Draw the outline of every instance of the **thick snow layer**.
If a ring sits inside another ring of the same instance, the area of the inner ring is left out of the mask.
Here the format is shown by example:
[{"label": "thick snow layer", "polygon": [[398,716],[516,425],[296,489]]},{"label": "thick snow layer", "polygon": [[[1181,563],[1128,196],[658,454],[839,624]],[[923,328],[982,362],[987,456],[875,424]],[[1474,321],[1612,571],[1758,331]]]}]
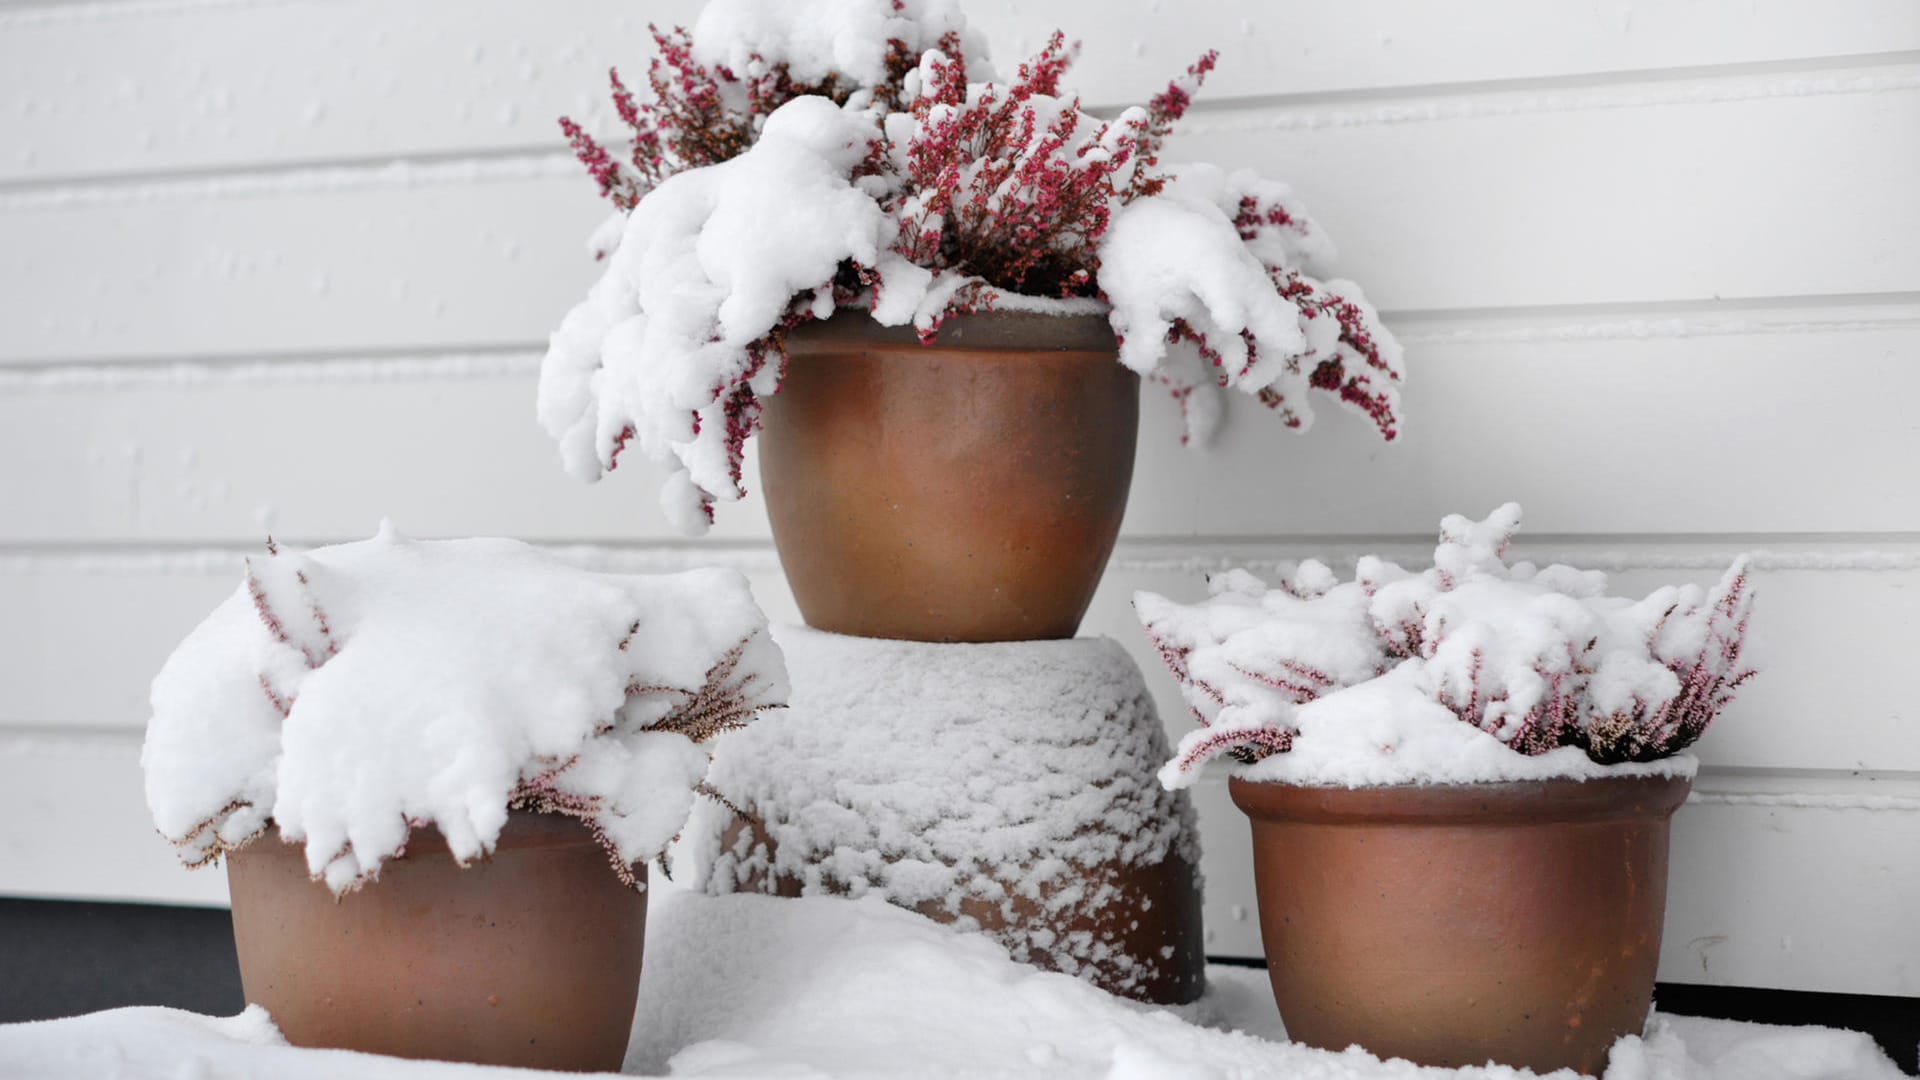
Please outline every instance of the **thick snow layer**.
[{"label": "thick snow layer", "polygon": [[727,802],[758,819],[773,844],[720,846],[721,833],[733,815],[715,805],[702,806],[688,832],[706,889],[718,892],[797,885],[807,893],[877,894],[900,905],[961,915],[963,904],[986,902],[1011,922],[1003,941],[1017,956],[1042,955],[1058,970],[1073,971],[1092,961],[1115,986],[1146,973],[1161,957],[1113,958],[1108,942],[1022,926],[1011,905],[1019,897],[1043,904],[1053,926],[1082,915],[1092,922],[1113,899],[1111,885],[1088,888],[1089,871],[1158,864],[1175,853],[1199,865],[1191,806],[1153,781],[1168,750],[1145,680],[1125,650],[1107,638],[982,644],[934,644],[847,637],[783,624],[774,629],[794,676],[790,709],[717,741],[709,783]]},{"label": "thick snow layer", "polygon": [[[957,0],[818,0],[802,5],[786,0],[708,0],[693,26],[694,57],[707,66],[722,66],[743,77],[784,62],[796,83],[816,84],[832,74],[870,88],[885,82],[888,42],[899,41],[914,56],[934,47],[946,32],[960,33],[968,60],[984,62],[988,54],[985,40],[970,28]],[[978,64],[972,64],[977,73],[986,70]]]},{"label": "thick snow layer", "polygon": [[179,646],[152,685],[152,716],[142,757],[154,821],[195,865],[258,835],[272,821],[287,840],[305,843],[309,869],[339,892],[376,875],[382,862],[403,850],[410,829],[432,823],[462,860],[490,851],[514,801],[581,816],[624,863],[639,863],[660,852],[684,823],[708,758],[699,741],[713,716],[743,718],[782,699],[786,683],[781,661],[742,575],[720,569],[654,577],[601,574],[579,569],[511,540],[410,541],[387,528],[375,540],[250,560],[243,585]]},{"label": "thick snow layer", "polygon": [[670,519],[686,533],[704,532],[708,502],[742,495],[728,450],[729,404],[746,383],[756,395],[771,395],[778,388],[779,366],[766,366],[751,346],[780,322],[795,294],[825,286],[845,259],[874,266],[886,244],[886,218],[873,198],[848,180],[878,133],[869,121],[818,96],[791,100],[767,119],[757,144],[736,159],[673,176],[648,195],[628,218],[601,278],[552,335],[539,386],[536,414],[558,442],[568,471],[588,480],[613,467],[626,441],[637,437],[641,452],[653,460],[677,462],[661,498]]},{"label": "thick snow layer", "polygon": [[1327,566],[1311,559],[1275,586],[1239,569],[1209,577],[1210,599],[1188,606],[1145,591],[1135,597],[1136,611],[1203,727],[1183,738],[1179,754],[1160,774],[1169,787],[1193,783],[1205,762],[1223,753],[1235,756],[1246,779],[1347,786],[1471,782],[1637,774],[1692,775],[1694,759],[1674,752],[1691,743],[1744,677],[1738,660],[1751,600],[1743,561],[1737,561],[1715,591],[1669,585],[1638,601],[1608,596],[1605,573],[1506,561],[1507,548],[1520,523],[1520,508],[1510,503],[1479,523],[1453,515],[1443,522],[1433,568],[1417,574],[1374,556],[1359,560],[1354,580],[1341,583]]},{"label": "thick snow layer", "polygon": [[[1073,978],[1020,966],[990,942],[870,899],[707,897],[663,888],[650,905],[647,958],[626,1072],[631,1075],[845,1078],[1023,1077],[1077,1080],[1255,1080],[1516,1080],[1535,1074],[1496,1066],[1443,1071],[1376,1059],[1354,1048],[1337,1054],[1286,1043],[1262,971],[1214,967],[1208,997],[1183,1009],[1156,1009],[1125,1002]],[[42,1023],[0,1026],[0,1074],[44,1080],[166,1080],[187,1076],[245,1080],[304,1080],[350,1076],[366,1080],[514,1080],[543,1074],[287,1047],[259,1009],[225,1020],[144,1007]],[[1869,1039],[1853,1032],[1656,1016],[1645,1035],[1617,1042],[1605,1080],[1897,1080],[1901,1075]]]}]

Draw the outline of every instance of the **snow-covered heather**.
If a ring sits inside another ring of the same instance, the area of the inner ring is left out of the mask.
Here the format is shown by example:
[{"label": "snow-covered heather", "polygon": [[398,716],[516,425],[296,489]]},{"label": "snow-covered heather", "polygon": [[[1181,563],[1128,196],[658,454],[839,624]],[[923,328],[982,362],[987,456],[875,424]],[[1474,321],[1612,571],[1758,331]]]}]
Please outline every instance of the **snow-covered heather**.
[{"label": "snow-covered heather", "polygon": [[[963,905],[984,904],[1014,924],[1001,937],[1016,957],[1041,959],[1069,973],[1093,964],[1109,986],[1129,986],[1165,958],[1127,956],[1108,939],[1125,926],[1097,872],[1158,863],[1176,853],[1198,866],[1191,806],[1152,781],[1168,747],[1141,673],[1123,649],[1109,638],[994,644],[935,644],[852,638],[781,624],[774,632],[793,670],[792,706],[781,715],[718,740],[709,782],[722,797],[762,822],[774,848],[746,843],[722,851],[719,836],[733,815],[704,804],[687,832],[705,889],[716,892],[798,885],[807,893],[876,894],[904,906],[962,915]],[[1048,929],[1082,918],[1101,929],[1090,936],[1059,935]],[[1039,904],[1047,916],[1024,926],[1012,904]]]},{"label": "snow-covered heather", "polygon": [[[1520,1080],[1534,1073],[1495,1066],[1445,1070],[1377,1059],[1356,1049],[1335,1053],[1285,1043],[1263,971],[1214,967],[1208,998],[1183,1010],[1154,1009],[1125,1002],[1068,976],[1035,972],[980,937],[951,930],[874,900],[697,895],[660,887],[650,904],[647,959],[625,1072],[630,1075],[841,1078],[1038,1078],[1077,1080]],[[517,1080],[552,1074],[289,1048],[258,1009],[225,1020],[148,1007],[43,1023],[0,1026],[0,1074],[48,1080],[169,1080],[190,1075],[242,1080]],[[1866,1036],[1834,1029],[1756,1025],[1655,1015],[1646,1034],[1617,1042],[1605,1080],[1898,1080],[1900,1073]]]},{"label": "snow-covered heather", "polygon": [[196,866],[248,841],[275,822],[285,840],[304,843],[310,871],[339,893],[366,881],[404,848],[410,829],[432,824],[462,861],[491,851],[512,804],[567,813],[584,820],[623,864],[639,864],[661,851],[683,824],[708,763],[704,740],[783,700],[784,666],[741,574],[709,569],[665,576],[625,576],[582,571],[515,540],[411,541],[387,526],[371,541],[249,559],[242,586],[179,645],[152,685],[152,715],[142,756],[148,801],[160,831]]},{"label": "snow-covered heather", "polygon": [[634,133],[629,164],[563,120],[580,160],[622,211],[594,234],[589,248],[607,263],[602,278],[550,338],[536,409],[570,472],[589,481],[614,468],[630,443],[671,470],[661,495],[668,517],[686,533],[704,532],[716,503],[740,499],[743,450],[784,373],[786,333],[841,308],[864,308],[883,326],[914,325],[929,342],[949,314],[997,309],[1107,315],[1121,363],[1167,386],[1184,406],[1189,436],[1205,441],[1220,417],[1219,389],[1237,389],[1269,406],[1287,426],[1305,430],[1314,418],[1310,395],[1323,394],[1370,419],[1388,440],[1397,436],[1401,351],[1353,282],[1315,279],[1333,247],[1284,184],[1204,164],[1161,166],[1158,150],[1216,59],[1209,53],[1147,104],[1106,120],[1086,113],[1059,83],[1074,54],[1058,35],[1008,81],[997,80],[953,0],[841,0],[803,7],[770,0],[713,0],[688,36],[659,36],[662,57],[649,76],[656,101],[643,107],[616,79],[614,102]]},{"label": "snow-covered heather", "polygon": [[1171,787],[1191,784],[1206,761],[1225,753],[1240,763],[1237,774],[1250,779],[1348,786],[1692,773],[1696,762],[1683,753],[1750,674],[1739,659],[1752,602],[1744,560],[1737,560],[1714,590],[1668,585],[1639,600],[1608,596],[1605,573],[1506,560],[1522,514],[1512,503],[1478,523],[1454,515],[1444,519],[1432,569],[1417,574],[1375,556],[1359,560],[1353,581],[1341,582],[1325,564],[1306,560],[1289,579],[1272,586],[1240,569],[1209,577],[1210,599],[1188,606],[1145,591],[1135,596],[1136,611],[1202,728],[1189,734],[1160,776]]}]

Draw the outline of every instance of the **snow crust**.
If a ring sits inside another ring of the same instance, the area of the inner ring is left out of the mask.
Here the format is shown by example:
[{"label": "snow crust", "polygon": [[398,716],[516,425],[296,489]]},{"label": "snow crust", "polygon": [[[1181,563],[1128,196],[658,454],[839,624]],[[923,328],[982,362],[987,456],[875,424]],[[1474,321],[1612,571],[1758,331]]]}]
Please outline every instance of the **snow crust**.
[{"label": "snow crust", "polygon": [[152,684],[152,718],[142,753],[148,801],[158,828],[193,865],[247,842],[274,822],[288,842],[304,842],[309,870],[338,893],[376,876],[383,861],[402,853],[411,829],[434,824],[461,861],[490,852],[513,802],[560,810],[584,819],[623,863],[639,863],[659,853],[684,823],[708,758],[679,711],[723,675],[717,694],[743,715],[779,703],[786,687],[783,666],[742,574],[716,569],[653,577],[592,573],[512,540],[411,541],[387,527],[373,540],[249,560],[245,582],[176,649]]},{"label": "snow crust", "polygon": [[[1155,1009],[1126,1002],[1072,978],[1015,964],[994,944],[878,902],[828,898],[708,897],[661,887],[650,903],[647,960],[625,1072],[631,1075],[881,1078],[1040,1077],[1076,1080],[1288,1078],[1292,1080],[1519,1080],[1534,1073],[1506,1068],[1425,1069],[1352,1050],[1336,1053],[1287,1044],[1262,971],[1220,967],[1209,970],[1209,997],[1182,1009]],[[261,1009],[220,1020],[167,1009],[137,1007],[48,1022],[0,1026],[0,1073],[44,1080],[170,1080],[189,1075],[241,1080],[305,1080],[349,1076],[370,1080],[516,1080],[549,1074],[293,1048],[284,1044]],[[1896,1080],[1901,1074],[1870,1040],[1856,1032],[1669,1017],[1655,1013],[1646,1033],[1618,1041],[1605,1080]]]},{"label": "snow crust", "polygon": [[1601,764],[1581,745],[1562,745],[1550,731],[1583,732],[1625,716],[1655,717],[1683,691],[1672,666],[1700,658],[1711,676],[1729,675],[1738,660],[1719,647],[1744,624],[1744,563],[1738,560],[1713,595],[1697,586],[1666,586],[1638,601],[1608,596],[1604,572],[1506,562],[1506,550],[1522,519],[1519,506],[1510,503],[1479,523],[1454,515],[1444,521],[1432,568],[1418,574],[1376,556],[1359,559],[1354,580],[1342,583],[1326,565],[1309,559],[1276,586],[1238,569],[1208,577],[1209,600],[1187,606],[1146,591],[1135,595],[1135,611],[1181,684],[1182,695],[1203,726],[1182,739],[1179,753],[1159,775],[1172,788],[1192,784],[1204,763],[1220,753],[1239,753],[1236,774],[1252,780],[1353,787],[1636,775],[1693,775],[1698,763],[1686,753],[1650,761]]},{"label": "snow crust", "polygon": [[[1164,957],[1127,957],[1099,934],[1058,936],[1038,923],[1058,926],[1079,912],[1116,931],[1123,921],[1098,917],[1116,898],[1116,888],[1091,871],[1156,864],[1175,854],[1199,865],[1191,804],[1153,782],[1167,751],[1163,730],[1138,667],[1118,644],[1105,638],[990,644],[933,644],[846,637],[784,624],[774,630],[794,674],[790,709],[717,741],[709,783],[728,802],[759,821],[772,848],[744,833],[732,847],[721,843],[732,812],[703,806],[688,833],[705,887],[715,893],[797,887],[805,894],[869,895],[969,923],[974,905],[983,905],[1010,924],[1000,939],[1020,958],[1038,957],[1069,973],[1096,964],[1109,985],[1124,986],[1151,973]],[[1047,915],[1024,929],[1016,905],[1037,904]]]},{"label": "snow crust", "polygon": [[888,41],[900,41],[914,56],[934,47],[946,32],[960,33],[968,60],[984,62],[988,54],[986,40],[970,28],[957,0],[816,0],[802,5],[786,0],[708,0],[693,26],[694,57],[706,66],[723,66],[741,76],[785,62],[794,81],[813,85],[833,73],[868,88],[885,82]]}]

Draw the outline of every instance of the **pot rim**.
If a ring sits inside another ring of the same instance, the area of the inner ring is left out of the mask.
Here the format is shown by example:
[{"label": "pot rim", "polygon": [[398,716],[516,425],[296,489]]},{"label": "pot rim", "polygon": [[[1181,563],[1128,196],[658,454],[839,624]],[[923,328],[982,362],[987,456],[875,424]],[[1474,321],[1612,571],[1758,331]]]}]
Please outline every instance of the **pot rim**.
[{"label": "pot rim", "polygon": [[1110,360],[1118,355],[1118,340],[1105,314],[1054,314],[1026,311],[990,311],[950,316],[941,324],[935,343],[923,345],[913,325],[885,326],[875,321],[865,309],[842,308],[827,319],[806,322],[790,331],[785,344],[790,355],[837,351],[850,342],[913,347],[917,349],[962,349],[979,351],[1096,353]]},{"label": "pot rim", "polygon": [[1686,799],[1693,781],[1689,775],[1639,775],[1418,785],[1404,784],[1354,788],[1304,785],[1230,777],[1228,784],[1233,803],[1255,820],[1310,824],[1535,824],[1670,816]]},{"label": "pot rim", "polygon": [[[492,850],[469,861],[469,866],[503,854],[532,849],[586,845],[603,847],[589,826],[581,819],[565,814],[516,809],[510,811]],[[305,859],[305,840],[287,840],[276,822],[270,820],[267,826],[250,841],[232,850],[229,855],[243,852]],[[435,822],[412,826],[400,854],[390,857],[389,861],[417,856],[434,857],[451,856],[450,846]]]}]

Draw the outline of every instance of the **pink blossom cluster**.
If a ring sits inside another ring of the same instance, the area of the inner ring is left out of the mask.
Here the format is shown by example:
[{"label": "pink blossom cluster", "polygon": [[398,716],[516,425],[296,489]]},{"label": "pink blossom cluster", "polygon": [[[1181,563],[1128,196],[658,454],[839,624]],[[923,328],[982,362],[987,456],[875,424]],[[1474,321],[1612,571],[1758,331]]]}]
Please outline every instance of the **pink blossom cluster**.
[{"label": "pink blossom cluster", "polygon": [[[1746,560],[1737,560],[1713,589],[1669,585],[1638,601],[1608,596],[1605,574],[1507,560],[1508,546],[1521,521],[1518,506],[1508,505],[1481,523],[1454,516],[1445,519],[1433,568],[1417,574],[1371,555],[1359,561],[1354,580],[1341,583],[1325,565],[1310,561],[1275,586],[1239,570],[1210,579],[1210,600],[1186,606],[1147,592],[1136,596],[1136,611],[1202,728],[1184,740],[1170,774],[1187,774],[1222,753],[1248,766],[1301,747],[1312,732],[1371,715],[1383,702],[1409,716],[1433,711],[1476,728],[1521,755],[1540,756],[1571,746],[1599,765],[1666,759],[1694,743],[1754,672],[1740,660],[1751,616],[1752,592]],[[1396,734],[1375,750],[1387,755],[1395,751]]]}]

